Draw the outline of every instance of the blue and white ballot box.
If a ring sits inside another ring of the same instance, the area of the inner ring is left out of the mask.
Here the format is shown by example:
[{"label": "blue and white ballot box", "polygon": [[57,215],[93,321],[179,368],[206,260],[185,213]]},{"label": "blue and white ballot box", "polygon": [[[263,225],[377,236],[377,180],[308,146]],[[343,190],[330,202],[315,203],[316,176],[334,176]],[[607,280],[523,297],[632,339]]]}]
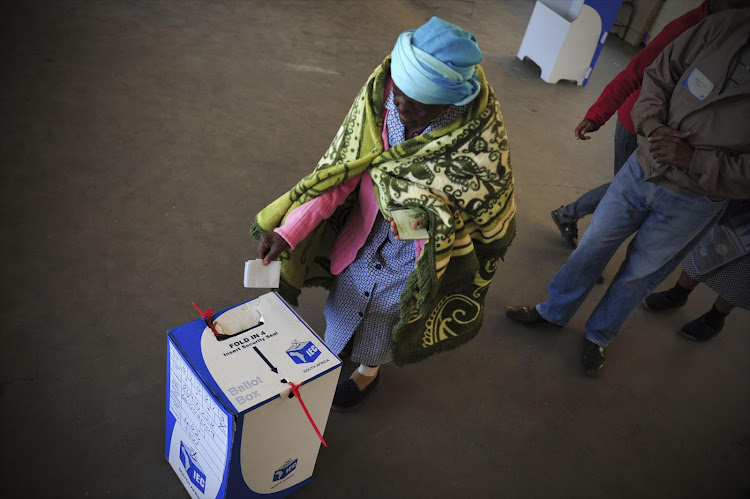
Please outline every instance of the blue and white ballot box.
[{"label": "blue and white ballot box", "polygon": [[290,398],[290,382],[298,385],[301,398],[321,433],[325,428],[342,363],[277,293],[269,293],[216,315],[213,323],[219,334],[229,336],[220,341],[204,320],[196,320],[168,332],[168,368],[166,430],[166,457],[191,496],[197,498],[284,497],[310,481],[321,442],[297,398]]}]

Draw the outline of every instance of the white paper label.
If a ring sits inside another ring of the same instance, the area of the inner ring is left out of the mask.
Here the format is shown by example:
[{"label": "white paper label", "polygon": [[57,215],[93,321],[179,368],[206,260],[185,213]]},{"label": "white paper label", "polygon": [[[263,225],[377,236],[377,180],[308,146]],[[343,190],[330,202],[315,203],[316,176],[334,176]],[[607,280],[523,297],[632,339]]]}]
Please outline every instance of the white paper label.
[{"label": "white paper label", "polygon": [[687,89],[691,94],[700,100],[705,99],[710,94],[714,87],[714,85],[701,71],[696,68],[695,67],[683,82],[683,87]]},{"label": "white paper label", "polygon": [[177,421],[173,430],[170,448],[169,459],[188,490],[196,497],[215,497],[221,485],[225,468],[228,445],[228,432],[229,418],[213,399],[211,395],[187,365],[171,341],[169,345],[170,367],[169,377],[170,389],[169,409]]}]

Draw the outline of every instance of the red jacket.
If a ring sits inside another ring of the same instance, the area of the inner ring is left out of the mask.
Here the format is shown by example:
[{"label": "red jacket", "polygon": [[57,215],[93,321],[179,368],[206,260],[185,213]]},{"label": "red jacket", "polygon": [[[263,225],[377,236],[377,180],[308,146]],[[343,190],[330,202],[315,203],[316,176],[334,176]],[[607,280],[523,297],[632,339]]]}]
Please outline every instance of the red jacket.
[{"label": "red jacket", "polygon": [[601,128],[617,110],[620,123],[632,134],[636,135],[631,115],[632,108],[639,96],[644,70],[652,64],[665,47],[687,30],[708,16],[708,1],[704,1],[701,5],[667,24],[657,36],[638,54],[631,61],[626,68],[615,77],[605,88],[599,98],[586,114],[584,119],[590,119]]}]

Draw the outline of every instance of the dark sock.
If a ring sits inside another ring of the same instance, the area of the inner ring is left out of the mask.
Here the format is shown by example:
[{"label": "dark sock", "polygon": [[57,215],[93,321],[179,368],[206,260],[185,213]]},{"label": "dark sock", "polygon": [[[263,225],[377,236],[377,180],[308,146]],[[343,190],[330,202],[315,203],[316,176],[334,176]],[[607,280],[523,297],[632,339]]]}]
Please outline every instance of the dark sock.
[{"label": "dark sock", "polygon": [[713,329],[721,329],[723,326],[725,317],[729,314],[727,313],[723,313],[714,307],[713,305],[710,311],[703,315],[704,322]]},{"label": "dark sock", "polygon": [[685,288],[678,283],[676,283],[674,287],[667,291],[667,296],[672,303],[678,303],[685,302],[692,291],[692,289]]}]

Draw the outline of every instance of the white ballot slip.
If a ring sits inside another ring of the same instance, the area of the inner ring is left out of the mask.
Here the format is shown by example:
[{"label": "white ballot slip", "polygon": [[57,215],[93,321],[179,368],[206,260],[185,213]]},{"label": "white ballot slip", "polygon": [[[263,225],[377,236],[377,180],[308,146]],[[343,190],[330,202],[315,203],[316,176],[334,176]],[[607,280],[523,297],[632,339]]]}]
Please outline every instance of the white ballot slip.
[{"label": "white ballot slip", "polygon": [[266,267],[261,259],[252,260],[246,261],[244,272],[244,287],[249,288],[279,288],[281,261],[271,261]]}]

